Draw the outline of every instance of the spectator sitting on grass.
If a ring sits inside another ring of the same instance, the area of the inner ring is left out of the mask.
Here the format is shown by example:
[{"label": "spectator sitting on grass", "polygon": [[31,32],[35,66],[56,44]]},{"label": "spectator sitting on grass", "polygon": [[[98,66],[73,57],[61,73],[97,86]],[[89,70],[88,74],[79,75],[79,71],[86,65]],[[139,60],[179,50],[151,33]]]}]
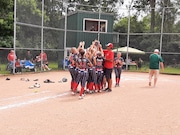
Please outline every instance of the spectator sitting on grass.
[{"label": "spectator sitting on grass", "polygon": [[22,71],[22,64],[20,60],[21,59],[17,59],[15,63],[15,72],[17,73],[21,73]]}]

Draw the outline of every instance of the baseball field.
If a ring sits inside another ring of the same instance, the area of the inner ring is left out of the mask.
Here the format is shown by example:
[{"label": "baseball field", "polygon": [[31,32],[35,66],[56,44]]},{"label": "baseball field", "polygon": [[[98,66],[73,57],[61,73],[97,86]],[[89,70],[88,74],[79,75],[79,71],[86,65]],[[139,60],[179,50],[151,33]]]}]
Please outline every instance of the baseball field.
[{"label": "baseball field", "polygon": [[[75,96],[71,95],[70,86],[70,75],[68,71],[50,71],[50,72],[0,76],[0,131],[0,135],[180,135],[180,75],[170,75],[160,74],[158,80],[156,87],[148,87],[148,73],[124,72],[123,70],[120,85],[120,87],[113,87],[112,92],[107,92],[88,94],[81,100],[78,99],[78,93]],[[48,79],[55,83],[45,83],[43,82]],[[62,82],[62,78],[66,77],[68,81],[66,82]],[[38,83],[41,87],[31,87]],[[113,79],[115,82],[114,75],[113,75]]]}]

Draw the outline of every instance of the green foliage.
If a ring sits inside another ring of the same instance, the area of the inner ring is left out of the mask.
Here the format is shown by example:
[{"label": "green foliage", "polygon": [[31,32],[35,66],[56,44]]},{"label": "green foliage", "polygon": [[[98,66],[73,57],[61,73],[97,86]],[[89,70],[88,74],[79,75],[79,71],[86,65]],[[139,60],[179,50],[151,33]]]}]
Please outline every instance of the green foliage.
[{"label": "green foliage", "polygon": [[[1,0],[0,5],[1,12],[0,13],[0,37],[9,36],[13,36],[13,0]],[[1,43],[0,45],[2,46]]]},{"label": "green foliage", "polygon": [[2,36],[4,37],[0,37],[0,47],[9,47],[9,48],[13,47],[13,36]]},{"label": "green foliage", "polygon": [[[101,0],[68,0],[68,2],[70,2],[74,5],[71,6],[73,7],[72,10],[77,10],[75,9],[82,10],[91,11],[95,12],[99,12],[98,6],[99,8],[100,4],[102,8],[101,9],[102,12],[111,13],[117,14],[116,13],[118,12],[118,8],[114,8],[117,6],[118,3],[119,6],[123,4],[124,2],[124,0],[107,0],[109,1]],[[75,3],[76,6],[74,6]],[[82,5],[77,5],[80,4]],[[86,6],[89,5],[91,6]],[[85,6],[82,6],[83,5]]]},{"label": "green foliage", "polygon": [[[130,19],[130,32],[139,33],[145,32],[148,28],[149,26],[148,21],[143,21],[145,20],[141,21],[138,21],[137,16],[131,16]],[[122,18],[119,22],[115,23],[114,27],[114,31],[122,33],[127,33],[128,29],[128,18],[126,17],[124,18]]]}]

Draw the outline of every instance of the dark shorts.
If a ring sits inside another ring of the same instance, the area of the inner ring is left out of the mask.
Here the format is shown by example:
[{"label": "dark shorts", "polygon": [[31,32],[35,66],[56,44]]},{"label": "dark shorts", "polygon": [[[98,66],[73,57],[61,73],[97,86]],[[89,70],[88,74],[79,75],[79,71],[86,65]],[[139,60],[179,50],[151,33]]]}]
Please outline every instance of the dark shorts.
[{"label": "dark shorts", "polygon": [[104,68],[104,76],[106,77],[107,81],[112,78],[112,73],[113,69],[110,69]]}]

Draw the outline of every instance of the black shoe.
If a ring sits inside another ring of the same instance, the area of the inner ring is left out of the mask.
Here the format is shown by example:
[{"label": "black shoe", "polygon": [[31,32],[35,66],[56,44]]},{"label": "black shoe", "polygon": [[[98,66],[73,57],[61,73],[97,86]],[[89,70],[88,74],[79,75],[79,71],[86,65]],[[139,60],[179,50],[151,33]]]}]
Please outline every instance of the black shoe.
[{"label": "black shoe", "polygon": [[110,88],[107,88],[102,91],[106,91]]},{"label": "black shoe", "polygon": [[112,91],[109,87],[106,91],[107,92],[111,92]]}]

